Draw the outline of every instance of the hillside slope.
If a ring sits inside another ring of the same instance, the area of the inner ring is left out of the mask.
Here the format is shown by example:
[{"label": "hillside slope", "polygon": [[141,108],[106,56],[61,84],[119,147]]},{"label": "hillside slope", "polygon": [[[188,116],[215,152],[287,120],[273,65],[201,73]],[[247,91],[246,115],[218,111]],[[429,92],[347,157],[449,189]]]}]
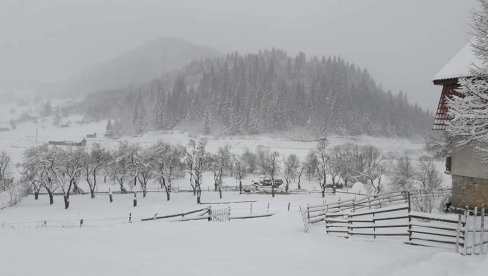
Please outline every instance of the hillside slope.
[{"label": "hillside slope", "polygon": [[205,134],[255,134],[300,129],[320,137],[332,134],[345,135],[397,136],[402,137],[421,136],[431,127],[432,116],[429,112],[409,103],[405,94],[386,92],[381,89],[367,71],[336,57],[322,58],[314,57],[307,59],[303,53],[292,58],[283,51],[274,49],[253,54],[242,55],[238,53],[233,53],[223,57],[194,61],[177,72],[141,86],[95,94],[87,97],[80,107],[82,113],[93,119],[114,119],[113,130],[119,134],[140,133],[148,130],[159,129],[168,130],[189,122],[196,124],[194,128]]},{"label": "hillside slope", "polygon": [[148,42],[121,55],[86,69],[78,75],[72,77],[63,84],[63,92],[71,94],[87,94],[99,91],[118,88],[145,83],[164,74],[177,69],[193,60],[208,57],[213,57],[218,55],[217,51],[210,48],[197,45],[181,39],[169,38],[162,38]]}]

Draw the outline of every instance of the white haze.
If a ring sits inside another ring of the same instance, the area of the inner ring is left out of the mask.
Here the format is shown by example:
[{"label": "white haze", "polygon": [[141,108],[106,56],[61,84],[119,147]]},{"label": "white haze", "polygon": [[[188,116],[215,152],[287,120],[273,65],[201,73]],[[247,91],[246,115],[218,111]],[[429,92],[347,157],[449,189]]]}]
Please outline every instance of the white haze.
[{"label": "white haze", "polygon": [[476,6],[476,0],[355,0],[265,1],[253,0],[243,1],[213,0],[200,1],[154,0],[135,1],[125,0],[82,0],[78,1],[54,0],[0,0],[0,89],[14,93],[18,87],[35,87],[35,84],[61,81],[78,72],[83,68],[115,56],[146,42],[161,37],[178,37],[225,52],[235,50],[250,52],[272,47],[283,48],[293,54],[301,50],[309,55],[339,55],[362,67],[366,67],[385,89],[405,91],[411,100],[426,108],[434,109],[440,90],[432,85],[431,78],[441,66],[469,40],[469,29],[470,13]]}]

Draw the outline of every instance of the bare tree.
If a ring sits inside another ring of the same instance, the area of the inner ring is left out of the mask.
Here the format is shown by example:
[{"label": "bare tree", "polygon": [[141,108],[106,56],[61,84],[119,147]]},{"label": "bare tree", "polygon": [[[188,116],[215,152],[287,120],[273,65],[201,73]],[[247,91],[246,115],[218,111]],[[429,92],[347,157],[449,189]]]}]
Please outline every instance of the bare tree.
[{"label": "bare tree", "polygon": [[189,179],[190,185],[193,191],[193,194],[195,197],[196,193],[196,187],[194,181],[194,174],[195,158],[194,154],[196,154],[197,150],[197,143],[192,139],[185,150],[185,159],[184,159],[186,170],[189,176]]},{"label": "bare tree", "polygon": [[108,164],[110,158],[109,153],[100,143],[94,143],[91,148],[90,151],[83,154],[82,163],[84,170],[85,174],[85,178],[90,190],[90,195],[92,199],[95,197],[95,190],[97,186],[97,177],[100,169]]},{"label": "bare tree", "polygon": [[393,166],[391,170],[391,174],[393,183],[392,184],[396,189],[406,191],[412,187],[414,178],[416,174],[415,167],[411,160],[408,156],[403,156],[394,162]]},{"label": "bare tree", "polygon": [[279,153],[275,151],[270,152],[268,148],[267,150],[258,149],[257,157],[259,170],[264,174],[271,179],[271,185],[272,197],[276,196],[275,195],[275,189],[276,187],[275,182],[275,178],[281,170],[280,162],[279,157]]},{"label": "bare tree", "polygon": [[234,176],[239,183],[239,193],[242,194],[242,180],[245,176],[249,169],[247,166],[247,163],[244,158],[244,154],[240,156],[235,154],[231,154],[232,170],[232,172]]},{"label": "bare tree", "polygon": [[296,179],[297,175],[299,174],[300,168],[300,161],[296,155],[294,154],[290,154],[287,158],[283,158],[284,170],[283,170],[285,181],[285,191],[288,192],[290,184],[291,181]]},{"label": "bare tree", "polygon": [[213,172],[215,189],[217,191],[218,189],[220,199],[222,199],[222,189],[223,181],[222,179],[226,169],[227,171],[230,166],[230,146],[226,145],[226,146],[219,148],[217,153],[210,156],[211,161],[209,162]]},{"label": "bare tree", "polygon": [[242,153],[241,159],[245,164],[245,165],[247,168],[247,173],[252,174],[255,178],[255,173],[257,169],[257,158],[256,154],[246,149],[243,154]]},{"label": "bare tree", "polygon": [[186,163],[187,169],[191,175],[191,176],[194,181],[193,187],[197,197],[197,204],[201,204],[201,186],[203,181],[202,176],[203,172],[206,167],[209,157],[209,155],[206,151],[207,140],[204,138],[198,141],[198,144],[192,140],[189,145],[186,151]]},{"label": "bare tree", "polygon": [[53,148],[55,158],[54,161],[54,166],[50,167],[52,174],[56,180],[63,193],[65,209],[68,209],[70,204],[69,197],[81,174],[83,167],[82,158],[83,154],[83,150],[78,148],[76,149],[69,148],[68,150],[65,150],[57,148]]},{"label": "bare tree", "polygon": [[10,164],[11,160],[9,155],[5,152],[0,152],[0,186],[4,180],[7,179],[10,167]]},{"label": "bare tree", "polygon": [[108,167],[109,173],[112,179],[118,183],[120,187],[122,194],[128,192],[124,185],[126,180],[130,175],[128,171],[129,167],[131,164],[130,153],[129,146],[127,142],[121,142],[117,148],[111,152],[112,160],[109,162]]},{"label": "bare tree", "polygon": [[435,194],[435,190],[441,186],[442,180],[441,175],[435,166],[435,164],[432,158],[427,156],[421,156],[418,161],[415,172],[414,178],[418,186],[419,191],[417,195],[411,199],[415,207],[418,211],[431,213],[434,208],[436,204],[435,200],[436,198]]},{"label": "bare tree", "polygon": [[159,142],[151,147],[151,151],[153,152],[152,165],[152,169],[156,175],[161,187],[165,189],[166,194],[166,198],[169,202],[170,198],[171,186],[171,182],[175,174],[177,175],[181,174],[182,168],[183,166],[182,161],[184,154],[184,149],[180,146],[173,146],[167,143],[161,141],[157,141]]},{"label": "bare tree", "polygon": [[317,157],[314,151],[312,151],[308,153],[306,158],[304,162],[303,160],[302,167],[303,167],[308,179],[309,185],[310,183],[312,178],[316,176],[317,173],[318,161]]},{"label": "bare tree", "polygon": [[149,181],[153,178],[153,173],[152,164],[154,156],[152,148],[142,148],[136,153],[138,154],[133,155],[133,163],[136,168],[135,173],[137,180],[141,187],[143,193],[143,197],[146,197],[147,189],[147,185]]},{"label": "bare tree", "polygon": [[347,188],[349,180],[355,175],[355,166],[354,149],[354,145],[350,144],[339,145],[334,147],[333,150],[337,156],[337,161],[339,165],[339,174],[340,178],[344,181],[344,184]]},{"label": "bare tree", "polygon": [[[364,160],[364,166],[362,172],[359,174],[364,177],[366,181],[370,183],[372,187],[375,194],[381,193],[381,178],[384,173],[384,167],[382,163],[382,157],[379,150],[373,146],[366,146],[361,149],[363,157],[362,160]],[[377,180],[377,183],[374,182]]]},{"label": "bare tree", "polygon": [[431,154],[434,158],[439,159],[445,158],[448,154],[448,147],[449,143],[447,134],[443,130],[443,132],[430,135],[427,139],[424,149]]}]

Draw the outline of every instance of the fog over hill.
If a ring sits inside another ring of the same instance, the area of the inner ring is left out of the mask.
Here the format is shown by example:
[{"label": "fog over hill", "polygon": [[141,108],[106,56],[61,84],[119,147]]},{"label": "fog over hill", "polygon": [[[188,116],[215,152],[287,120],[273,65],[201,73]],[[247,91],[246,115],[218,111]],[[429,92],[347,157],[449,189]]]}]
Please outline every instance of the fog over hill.
[{"label": "fog over hill", "polygon": [[80,73],[70,78],[63,84],[60,92],[66,95],[80,95],[87,94],[102,90],[121,88],[132,85],[147,82],[164,74],[173,71],[194,60],[207,57],[213,57],[218,55],[217,51],[211,48],[200,46],[178,38],[161,38],[149,42],[118,56],[87,68]]}]

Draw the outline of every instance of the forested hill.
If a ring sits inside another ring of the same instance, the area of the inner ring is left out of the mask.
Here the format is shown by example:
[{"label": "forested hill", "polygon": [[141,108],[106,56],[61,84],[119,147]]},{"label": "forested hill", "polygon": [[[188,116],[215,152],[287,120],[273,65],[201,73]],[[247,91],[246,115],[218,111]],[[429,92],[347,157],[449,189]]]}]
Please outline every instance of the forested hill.
[{"label": "forested hill", "polygon": [[142,132],[155,129],[172,129],[182,122],[194,121],[203,133],[256,134],[299,128],[319,137],[330,134],[345,135],[401,136],[406,137],[421,135],[431,127],[432,117],[430,113],[408,103],[406,96],[401,93],[394,95],[390,92],[384,92],[364,69],[359,68],[339,58],[307,58],[303,53],[291,58],[282,50],[273,50],[244,55],[233,53],[226,56],[192,62],[179,72],[153,81],[147,85],[120,90],[108,91],[90,95],[81,106],[83,113],[94,119],[113,119],[109,127],[113,133],[121,134]]}]

